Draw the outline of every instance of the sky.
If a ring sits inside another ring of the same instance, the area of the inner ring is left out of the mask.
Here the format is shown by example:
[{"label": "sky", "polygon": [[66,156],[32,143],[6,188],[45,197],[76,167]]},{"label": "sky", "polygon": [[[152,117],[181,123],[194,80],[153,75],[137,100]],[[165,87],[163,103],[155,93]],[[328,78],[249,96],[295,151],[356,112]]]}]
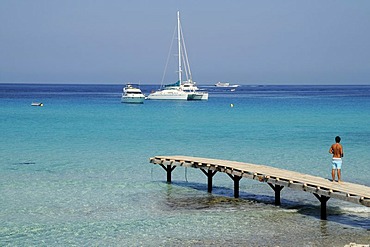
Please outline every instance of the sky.
[{"label": "sky", "polygon": [[[146,84],[161,84],[168,55],[176,57],[169,51],[177,21],[176,11],[180,10],[182,26],[193,78],[199,84],[213,84],[219,81],[246,85],[265,84],[311,84],[320,85],[363,84],[370,85],[370,1],[364,0],[349,1],[345,0],[286,0],[282,1],[270,0],[115,0],[0,0],[0,83],[79,83],[124,84],[128,82]],[[169,63],[164,83],[176,82],[176,65]]]}]

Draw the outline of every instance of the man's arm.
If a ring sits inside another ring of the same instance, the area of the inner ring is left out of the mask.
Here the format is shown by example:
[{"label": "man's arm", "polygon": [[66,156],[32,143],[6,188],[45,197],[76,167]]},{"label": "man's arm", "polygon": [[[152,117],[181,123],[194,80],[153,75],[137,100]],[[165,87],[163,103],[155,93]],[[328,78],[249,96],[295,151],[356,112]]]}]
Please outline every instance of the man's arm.
[{"label": "man's arm", "polygon": [[332,145],[329,150],[329,153],[332,154],[333,154],[333,145]]}]

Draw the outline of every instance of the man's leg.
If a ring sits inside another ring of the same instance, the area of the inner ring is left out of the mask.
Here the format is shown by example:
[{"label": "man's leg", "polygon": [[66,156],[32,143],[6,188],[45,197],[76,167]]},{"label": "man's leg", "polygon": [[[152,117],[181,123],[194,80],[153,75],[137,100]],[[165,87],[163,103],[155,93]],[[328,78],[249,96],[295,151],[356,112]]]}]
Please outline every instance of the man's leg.
[{"label": "man's leg", "polygon": [[339,183],[341,180],[341,169],[337,169],[338,181]]},{"label": "man's leg", "polygon": [[335,171],[336,170],[332,169],[332,182],[336,181],[335,180]]}]

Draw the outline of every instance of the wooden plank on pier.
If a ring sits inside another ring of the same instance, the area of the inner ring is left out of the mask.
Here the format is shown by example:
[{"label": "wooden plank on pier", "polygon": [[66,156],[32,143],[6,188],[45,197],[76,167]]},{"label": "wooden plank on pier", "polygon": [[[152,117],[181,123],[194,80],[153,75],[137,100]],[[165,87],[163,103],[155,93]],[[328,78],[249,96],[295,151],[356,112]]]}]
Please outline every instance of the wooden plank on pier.
[{"label": "wooden plank on pier", "polygon": [[330,181],[324,178],[278,168],[241,162],[215,159],[185,156],[156,156],[150,159],[151,163],[160,165],[181,166],[205,169],[222,172],[232,175],[248,178],[271,184],[287,187],[294,189],[316,194],[321,196],[330,197],[370,207],[370,187],[354,183],[344,182],[339,183]]}]

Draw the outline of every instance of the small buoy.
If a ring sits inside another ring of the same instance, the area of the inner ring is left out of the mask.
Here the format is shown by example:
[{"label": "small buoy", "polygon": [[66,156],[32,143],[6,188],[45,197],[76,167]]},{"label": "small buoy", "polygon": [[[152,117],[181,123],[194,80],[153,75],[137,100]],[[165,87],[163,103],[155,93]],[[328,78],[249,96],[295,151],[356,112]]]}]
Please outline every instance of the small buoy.
[{"label": "small buoy", "polygon": [[231,109],[233,106],[234,108],[234,104],[230,104]]}]

